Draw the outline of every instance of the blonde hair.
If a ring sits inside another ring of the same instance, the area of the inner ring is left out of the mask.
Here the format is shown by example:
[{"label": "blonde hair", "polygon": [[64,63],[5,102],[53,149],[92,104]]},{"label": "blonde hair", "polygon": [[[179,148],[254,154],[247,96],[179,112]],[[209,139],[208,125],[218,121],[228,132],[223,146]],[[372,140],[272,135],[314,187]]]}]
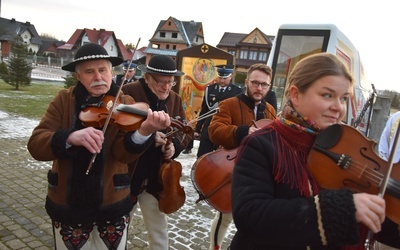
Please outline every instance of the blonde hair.
[{"label": "blonde hair", "polygon": [[328,76],[343,76],[351,81],[351,87],[353,84],[353,78],[346,66],[339,58],[332,54],[326,53],[317,53],[309,56],[299,61],[294,67],[288,78],[288,85],[285,92],[285,98],[290,100],[289,88],[293,85],[297,87],[300,93],[304,93],[315,81],[323,77]]}]

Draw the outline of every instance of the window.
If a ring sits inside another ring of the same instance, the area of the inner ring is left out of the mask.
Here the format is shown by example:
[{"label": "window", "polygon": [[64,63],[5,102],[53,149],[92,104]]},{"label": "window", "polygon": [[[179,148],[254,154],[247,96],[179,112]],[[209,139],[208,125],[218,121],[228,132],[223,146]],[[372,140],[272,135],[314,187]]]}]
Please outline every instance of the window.
[{"label": "window", "polygon": [[240,57],[238,58],[243,59],[247,59],[248,57],[248,51],[246,50],[241,50],[240,53]]},{"label": "window", "polygon": [[232,54],[234,57],[236,55],[236,51],[234,50],[228,50],[228,53]]},{"label": "window", "polygon": [[166,46],[166,49],[169,49],[170,47],[170,45],[168,43]]},{"label": "window", "polygon": [[258,55],[258,60],[261,61],[265,61],[266,63],[267,59],[267,52],[259,52]]},{"label": "window", "polygon": [[173,45],[173,49],[176,50],[177,49],[176,45]]},{"label": "window", "polygon": [[257,60],[257,51],[250,51],[249,54],[249,59],[252,60]]},{"label": "window", "polygon": [[160,32],[160,37],[166,38],[164,37],[166,37],[166,33],[164,32]]},{"label": "window", "polygon": [[113,51],[114,47],[114,46],[111,45],[110,47],[110,51]]},{"label": "window", "polygon": [[172,38],[178,38],[178,33],[174,32],[172,34]]}]

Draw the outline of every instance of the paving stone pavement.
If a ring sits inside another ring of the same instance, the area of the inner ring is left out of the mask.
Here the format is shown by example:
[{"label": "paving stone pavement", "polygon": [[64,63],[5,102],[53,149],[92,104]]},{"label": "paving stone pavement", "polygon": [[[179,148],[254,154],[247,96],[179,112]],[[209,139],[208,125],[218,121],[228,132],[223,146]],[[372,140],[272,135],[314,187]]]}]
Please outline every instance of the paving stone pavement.
[{"label": "paving stone pavement", "polygon": [[[53,249],[52,230],[50,220],[44,208],[44,204],[47,191],[47,172],[51,166],[49,162],[38,162],[31,157],[26,147],[31,131],[37,122],[25,118],[12,116],[0,111],[0,250],[7,249],[36,249],[40,250]],[[192,153],[188,155],[182,155],[178,158],[182,164],[183,170],[181,182],[186,194],[186,202],[182,208],[169,216],[170,249],[183,250],[187,249],[204,250],[208,249],[209,242],[208,233],[215,211],[206,202],[194,203],[198,197],[190,179],[191,166],[195,160],[195,152],[197,152],[196,143]],[[129,229],[128,244],[128,249],[148,249],[146,232],[141,217],[140,209],[138,209]],[[236,228],[232,224],[228,232],[223,249],[227,248]]]}]

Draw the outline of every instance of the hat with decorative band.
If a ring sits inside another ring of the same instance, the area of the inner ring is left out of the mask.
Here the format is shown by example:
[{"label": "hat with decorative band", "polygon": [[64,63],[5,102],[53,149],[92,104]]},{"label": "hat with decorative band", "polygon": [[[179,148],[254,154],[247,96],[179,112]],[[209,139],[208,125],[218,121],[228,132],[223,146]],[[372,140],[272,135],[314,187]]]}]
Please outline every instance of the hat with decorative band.
[{"label": "hat with decorative band", "polygon": [[232,65],[219,65],[215,66],[217,67],[217,73],[218,77],[223,78],[228,78],[233,72],[233,70],[234,66]]},{"label": "hat with decorative band", "polygon": [[150,60],[148,64],[149,65],[140,65],[139,64],[138,69],[145,73],[164,75],[173,76],[181,76],[185,74],[185,73],[176,69],[176,65],[174,60],[170,57],[165,55],[154,55]]},{"label": "hat with decorative band", "polygon": [[112,64],[112,66],[116,66],[121,64],[124,60],[122,58],[118,57],[109,56],[106,50],[101,45],[94,43],[89,43],[80,47],[77,51],[72,62],[63,66],[62,65],[62,69],[67,71],[74,72],[75,70],[76,65],[80,63],[81,62],[92,60],[96,60],[103,59],[109,60]]}]

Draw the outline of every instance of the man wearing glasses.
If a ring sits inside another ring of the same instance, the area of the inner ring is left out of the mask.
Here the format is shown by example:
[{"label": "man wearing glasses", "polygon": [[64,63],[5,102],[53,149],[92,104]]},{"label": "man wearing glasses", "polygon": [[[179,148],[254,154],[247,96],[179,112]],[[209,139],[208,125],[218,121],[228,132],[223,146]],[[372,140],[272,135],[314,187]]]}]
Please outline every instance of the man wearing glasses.
[{"label": "man wearing glasses", "polygon": [[[264,64],[259,63],[251,65],[248,70],[245,82],[246,89],[245,93],[224,100],[219,103],[219,112],[214,115],[208,129],[211,141],[216,145],[221,146],[225,149],[230,150],[238,147],[245,136],[249,135],[258,130],[257,121],[264,119],[275,119],[276,115],[276,111],[273,106],[265,101],[265,97],[269,90],[271,84],[272,71],[270,67]],[[228,228],[232,220],[232,214],[217,212],[212,224],[210,232],[210,249],[215,250],[220,249],[222,243]]]},{"label": "man wearing glasses", "polygon": [[[218,103],[222,100],[238,95],[242,92],[241,88],[231,83],[234,65],[218,65],[217,68],[217,75],[216,82],[208,86],[205,90],[200,112],[199,117],[205,114],[218,107]],[[216,145],[210,140],[208,131],[208,127],[213,116],[211,116],[198,122],[197,122],[194,134],[194,138],[200,140],[199,146],[197,154],[197,159],[204,154],[212,151],[217,149]]]},{"label": "man wearing glasses", "polygon": [[[191,136],[183,135],[179,132],[174,134],[170,142],[167,143],[166,136],[166,131],[156,132],[155,145],[151,147],[136,161],[129,165],[134,171],[131,183],[131,192],[132,198],[135,204],[131,214],[131,218],[136,209],[138,201],[140,206],[145,226],[148,232],[148,237],[149,249],[154,250],[164,249],[167,250],[169,247],[167,214],[160,211],[158,204],[159,193],[163,190],[163,186],[159,181],[159,172],[163,159],[173,159],[177,157],[191,139]],[[173,59],[164,55],[156,55],[150,59],[148,65],[139,65],[138,69],[144,73],[143,77],[134,82],[124,85],[122,89],[124,94],[132,96],[136,102],[143,102],[147,103],[152,111],[163,111],[169,114],[172,119],[178,116],[183,119],[186,119],[181,98],[176,92],[172,91],[172,87],[176,84],[175,77],[184,75],[184,73],[176,69],[175,63]]]}]

